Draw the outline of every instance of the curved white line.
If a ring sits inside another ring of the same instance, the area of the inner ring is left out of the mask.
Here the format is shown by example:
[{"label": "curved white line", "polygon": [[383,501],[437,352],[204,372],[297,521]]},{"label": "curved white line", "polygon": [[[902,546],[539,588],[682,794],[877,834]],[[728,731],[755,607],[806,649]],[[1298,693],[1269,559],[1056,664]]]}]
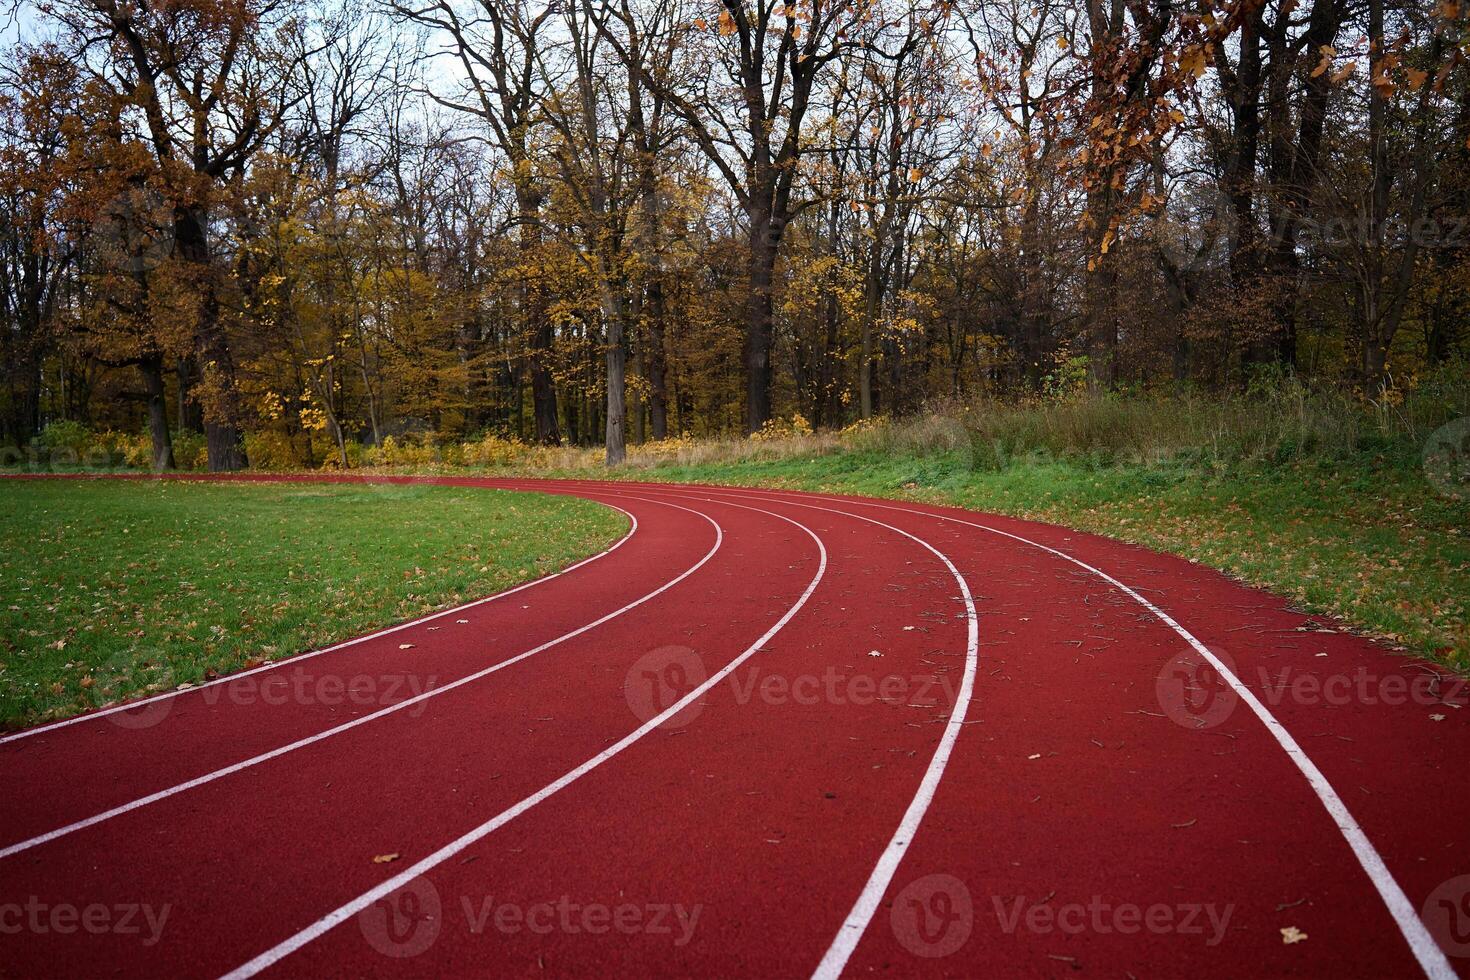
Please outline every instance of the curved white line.
[{"label": "curved white line", "polygon": [[306,660],[392,634],[405,629],[492,602],[562,576],[614,552],[634,536],[639,527],[636,517],[626,510],[604,502],[600,503],[627,516],[631,523],[628,531],[608,548],[561,570],[491,595],[326,647],[230,674],[186,689],[165,692],[0,737],[0,745],[125,711],[129,711],[159,701],[189,694],[269,670],[289,668]]},{"label": "curved white line", "polygon": [[710,550],[692,566],[651,592],[585,625],[526,651],[461,678],[339,725],[113,808],[93,816],[0,849],[0,859],[5,858],[98,824],[102,822],[279,757],[462,687],[589,631],[651,600],[685,579],[709,561],[720,548],[724,540],[723,529],[714,519],[697,511],[664,501],[623,494],[629,498],[656,503],[697,514],[715,527],[716,539]]},{"label": "curved white line", "polygon": [[1111,575],[1063,551],[995,527],[942,514],[860,500],[803,493],[827,501],[854,504],[932,518],[977,528],[1038,548],[1094,574],[1140,604],[1205,657],[1260,720],[1307,781],[1338,828],[1387,907],[1425,975],[1433,980],[1454,980],[1458,976],[1381,857],[1332,785],[1284,726],[1226,664],[1213,654],[1201,641],[1151,601]]},{"label": "curved white line", "polygon": [[948,556],[920,537],[887,523],[842,510],[800,503],[785,498],[755,493],[740,493],[736,496],[756,496],[760,499],[842,515],[882,527],[912,540],[938,557],[958,583],[966,611],[967,633],[965,673],[943,733],[915,794],[857,899],[813,974],[814,979],[829,980],[839,977],[878,908],[933,799],[963,725],[973,694],[974,683],[978,668],[978,615],[968,583]]},{"label": "curved white line", "polygon": [[335,910],[299,932],[225,975],[225,980],[243,980],[256,974],[310,943],[346,920],[467,848],[614,757],[669,719],[675,716],[727,677],[786,626],[812,595],[825,574],[827,563],[827,551],[821,539],[802,523],[772,512],[723,501],[711,501],[739,507],[776,517],[801,529],[817,544],[820,563],[815,575],[795,603],[765,633],[722,668],[677,701],[611,746],[554,781],[409,867]]}]

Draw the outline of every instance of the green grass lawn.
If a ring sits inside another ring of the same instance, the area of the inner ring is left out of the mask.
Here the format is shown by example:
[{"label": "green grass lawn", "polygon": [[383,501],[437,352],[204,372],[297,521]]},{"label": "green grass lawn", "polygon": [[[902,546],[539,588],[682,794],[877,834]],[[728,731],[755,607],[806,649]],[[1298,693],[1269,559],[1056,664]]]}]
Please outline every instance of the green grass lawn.
[{"label": "green grass lawn", "polygon": [[0,496],[0,727],[13,727],[65,716],[129,696],[200,681],[263,659],[281,658],[479,597],[561,568],[610,544],[627,529],[625,517],[591,502],[544,495],[437,486],[369,487],[325,484],[80,481],[2,481]]},{"label": "green grass lawn", "polygon": [[[1464,671],[1470,666],[1470,504],[1438,495],[1412,460],[1362,455],[1343,460],[1313,459],[1276,465],[1252,463],[1223,467],[1178,460],[1147,463],[1032,457],[980,464],[966,451],[905,452],[843,451],[689,464],[668,461],[599,475],[635,479],[762,485],[936,502],[1052,522],[1183,555],[1290,598],[1304,611],[1330,614],[1408,651]],[[594,475],[595,469],[578,467],[565,475]]]}]

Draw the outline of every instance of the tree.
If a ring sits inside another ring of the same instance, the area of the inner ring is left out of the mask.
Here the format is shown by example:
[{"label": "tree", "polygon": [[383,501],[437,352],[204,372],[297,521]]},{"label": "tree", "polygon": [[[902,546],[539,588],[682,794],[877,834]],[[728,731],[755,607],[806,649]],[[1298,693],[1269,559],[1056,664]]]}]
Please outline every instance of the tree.
[{"label": "tree", "polygon": [[113,94],[129,115],[138,114],[158,167],[159,189],[171,210],[173,248],[180,262],[178,272],[196,292],[195,346],[204,377],[195,394],[203,406],[210,469],[239,469],[245,465],[234,361],[228,334],[226,289],[212,244],[211,217],[222,204],[230,182],[240,174],[282,120],[288,103],[294,60],[279,42],[278,25],[288,15],[280,0],[181,0],[165,5],[126,3],[115,0],[48,0],[43,9],[64,27],[67,52],[87,70],[92,84]]}]

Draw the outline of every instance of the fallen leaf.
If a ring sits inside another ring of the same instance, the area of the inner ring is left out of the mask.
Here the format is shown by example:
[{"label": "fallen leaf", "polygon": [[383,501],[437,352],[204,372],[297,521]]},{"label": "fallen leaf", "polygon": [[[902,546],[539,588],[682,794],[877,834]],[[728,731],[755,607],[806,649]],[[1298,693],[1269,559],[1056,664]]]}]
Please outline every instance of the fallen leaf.
[{"label": "fallen leaf", "polygon": [[408,643],[402,643],[398,645],[400,650],[404,650],[409,649],[414,647],[414,644]]},{"label": "fallen leaf", "polygon": [[868,653],[868,656],[873,657],[879,657],[883,656],[881,652],[877,650],[873,650]]},{"label": "fallen leaf", "polygon": [[1431,720],[1436,722],[1445,720],[1447,716],[1443,714],[1432,714],[1430,717]]},{"label": "fallen leaf", "polygon": [[1284,945],[1292,945],[1304,941],[1308,938],[1308,934],[1303,932],[1295,926],[1290,926],[1281,929],[1282,940]]},{"label": "fallen leaf", "polygon": [[1042,757],[1040,753],[1028,756],[1028,760],[1034,760],[1039,759]]},{"label": "fallen leaf", "polygon": [[398,860],[401,855],[397,852],[385,854],[377,855],[372,858],[374,864],[386,864]]}]

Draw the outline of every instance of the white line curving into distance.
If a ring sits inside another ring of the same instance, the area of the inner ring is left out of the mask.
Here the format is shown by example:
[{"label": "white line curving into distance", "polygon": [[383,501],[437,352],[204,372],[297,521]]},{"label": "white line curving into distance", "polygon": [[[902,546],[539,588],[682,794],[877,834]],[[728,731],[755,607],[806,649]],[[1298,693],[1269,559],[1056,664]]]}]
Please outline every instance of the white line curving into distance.
[{"label": "white line curving into distance", "polygon": [[608,761],[679,713],[722,681],[779,633],[805,604],[825,575],[827,564],[827,551],[820,538],[806,526],[779,514],[726,501],[719,502],[779,518],[794,525],[809,535],[818,547],[819,564],[815,575],[795,603],[765,633],[722,668],[663,711],[603,751],[532,794],[427,856],[225,975],[225,980],[242,980],[256,975],[457,854]]},{"label": "white line curving into distance", "polygon": [[558,571],[483,598],[401,623],[326,647],[223,676],[211,681],[180,690],[164,692],[0,737],[0,745],[101,718],[120,712],[133,710],[152,703],[193,693],[269,670],[289,668],[304,661],[385,636],[498,600],[560,577],[612,553],[632,538],[639,528],[637,518],[629,512],[611,504],[604,505],[625,515],[630,521],[629,530],[608,548]]},{"label": "white line curving into distance", "polygon": [[[1024,543],[1065,560],[1093,574],[1129,596],[1176,633],[1213,666],[1239,696],[1246,703],[1300,771],[1344,837],[1394,919],[1425,975],[1433,980],[1454,980],[1458,975],[1418,915],[1414,907],[1333,786],[1286,728],[1239,678],[1195,636],[1147,598],[1109,574],[1061,550],[991,526],[943,514],[840,497],[820,496],[820,499],[902,512],[969,526]],[[836,976],[836,972],[826,974],[819,968],[817,976]]]},{"label": "white line curving into distance", "polygon": [[526,651],[461,678],[342,724],[118,806],[93,816],[0,849],[0,860],[217,780],[306,747],[474,682],[591,630],[651,600],[685,579],[707,563],[722,546],[724,539],[723,529],[713,518],[689,508],[654,499],[624,494],[628,498],[656,503],[697,514],[715,527],[716,539],[710,550],[692,566],[649,593],[585,625]]},{"label": "white line curving into distance", "polygon": [[933,554],[941,561],[958,584],[967,622],[967,643],[964,675],[942,735],[917,790],[854,904],[813,975],[822,980],[832,980],[840,975],[876,912],[905,854],[916,835],[934,797],[964,723],[972,697],[978,666],[978,615],[968,583],[948,556],[922,538],[887,523],[847,511],[796,502],[784,497],[742,492],[736,495],[843,515],[887,529],[915,542]]}]

